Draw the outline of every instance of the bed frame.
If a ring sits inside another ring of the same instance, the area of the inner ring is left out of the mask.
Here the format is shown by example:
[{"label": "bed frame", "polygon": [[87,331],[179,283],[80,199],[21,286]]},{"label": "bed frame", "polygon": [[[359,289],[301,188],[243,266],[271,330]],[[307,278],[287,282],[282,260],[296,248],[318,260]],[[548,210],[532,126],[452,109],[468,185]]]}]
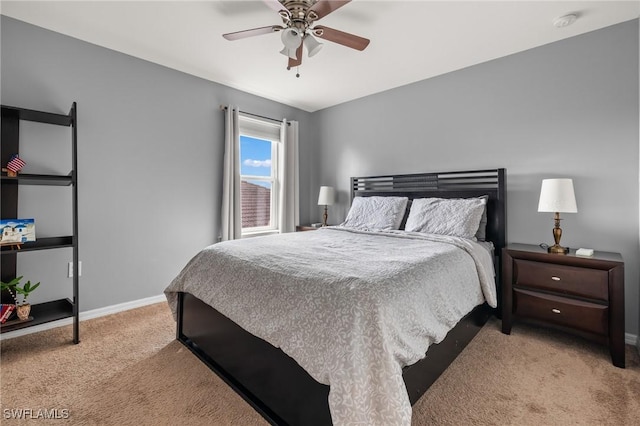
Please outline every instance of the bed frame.
[{"label": "bed frame", "polygon": [[[318,383],[288,355],[261,339],[252,335],[210,306],[189,293],[179,293],[177,315],[177,339],[186,346],[273,425],[331,425],[331,420],[328,403],[329,386]],[[411,199],[428,197],[451,198],[462,198],[488,195],[487,214],[487,239],[495,245],[497,275],[501,269],[501,252],[506,243],[506,169],[366,177],[351,178],[351,196],[406,196]],[[403,370],[403,376],[412,406],[416,402],[473,338],[495,311],[485,303],[477,307],[454,327],[442,342],[429,348],[425,358]],[[496,275],[498,301],[500,307],[500,276]]]}]

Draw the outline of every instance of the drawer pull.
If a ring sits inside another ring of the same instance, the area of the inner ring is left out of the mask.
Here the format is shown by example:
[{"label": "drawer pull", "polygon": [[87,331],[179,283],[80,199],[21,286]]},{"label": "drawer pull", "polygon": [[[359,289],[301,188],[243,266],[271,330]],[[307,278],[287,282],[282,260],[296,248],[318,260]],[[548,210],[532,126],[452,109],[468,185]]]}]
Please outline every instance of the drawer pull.
[{"label": "drawer pull", "polygon": [[555,281],[559,281],[561,280],[560,277],[554,276],[552,276],[551,279]]},{"label": "drawer pull", "polygon": [[553,310],[552,308],[552,312],[556,314],[560,314],[562,312],[558,309],[554,308]]}]

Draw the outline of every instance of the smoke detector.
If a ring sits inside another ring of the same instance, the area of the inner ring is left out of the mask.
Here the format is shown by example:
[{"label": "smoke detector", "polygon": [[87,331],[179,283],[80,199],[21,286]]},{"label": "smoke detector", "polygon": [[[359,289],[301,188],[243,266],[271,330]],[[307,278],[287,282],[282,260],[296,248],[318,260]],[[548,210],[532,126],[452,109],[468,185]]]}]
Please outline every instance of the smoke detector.
[{"label": "smoke detector", "polygon": [[576,14],[568,14],[563,16],[559,17],[554,20],[553,25],[558,28],[561,28],[566,27],[574,23],[578,17],[578,15]]}]

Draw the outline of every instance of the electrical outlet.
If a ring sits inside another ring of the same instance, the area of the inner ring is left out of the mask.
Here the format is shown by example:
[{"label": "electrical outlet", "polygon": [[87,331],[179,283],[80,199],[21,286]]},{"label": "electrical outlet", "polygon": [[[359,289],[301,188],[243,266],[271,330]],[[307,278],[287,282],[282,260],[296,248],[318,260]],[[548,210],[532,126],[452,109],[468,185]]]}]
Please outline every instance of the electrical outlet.
[{"label": "electrical outlet", "polygon": [[[73,277],[73,271],[74,273],[73,266],[73,262],[69,262],[68,265],[68,277],[71,278]],[[78,268],[78,272],[80,278],[82,275],[82,261],[79,261]]]}]

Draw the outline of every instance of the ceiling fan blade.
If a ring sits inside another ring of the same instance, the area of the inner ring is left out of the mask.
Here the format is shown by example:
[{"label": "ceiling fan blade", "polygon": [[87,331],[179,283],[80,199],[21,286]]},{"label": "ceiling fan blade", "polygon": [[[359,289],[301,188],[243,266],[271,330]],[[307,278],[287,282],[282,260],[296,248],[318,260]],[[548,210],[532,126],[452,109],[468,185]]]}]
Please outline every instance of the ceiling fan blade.
[{"label": "ceiling fan blade", "polygon": [[320,0],[309,8],[309,12],[314,12],[316,16],[312,16],[312,20],[316,20],[320,19],[336,10],[341,7],[350,2],[352,0],[343,0],[339,1],[335,0]]},{"label": "ceiling fan blade", "polygon": [[301,65],[303,53],[303,45],[302,42],[298,48],[297,47],[296,54],[296,59],[289,58],[287,69],[290,69]]},{"label": "ceiling fan blade", "polygon": [[369,44],[371,40],[324,26],[317,26],[312,29],[314,35],[323,39],[327,40],[361,51],[365,49]]},{"label": "ceiling fan blade", "polygon": [[263,0],[263,1],[268,7],[277,12],[281,11],[282,10],[286,10],[286,8],[277,0]]},{"label": "ceiling fan blade", "polygon": [[232,41],[249,37],[267,34],[285,29],[281,26],[267,26],[263,27],[246,30],[231,33],[223,34],[223,37],[228,40]]}]

